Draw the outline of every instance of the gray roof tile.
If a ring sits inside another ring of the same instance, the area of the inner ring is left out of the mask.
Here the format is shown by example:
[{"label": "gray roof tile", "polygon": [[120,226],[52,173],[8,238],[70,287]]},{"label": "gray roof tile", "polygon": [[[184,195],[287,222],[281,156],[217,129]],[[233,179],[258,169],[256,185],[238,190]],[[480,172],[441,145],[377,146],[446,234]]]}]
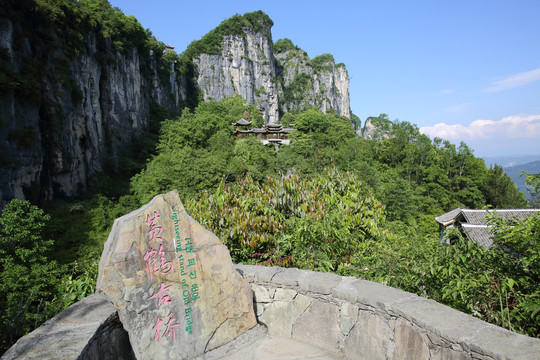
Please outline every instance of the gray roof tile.
[{"label": "gray roof tile", "polygon": [[441,215],[435,218],[436,221],[444,225],[454,220],[461,214],[462,208],[456,208],[456,209]]},{"label": "gray roof tile", "polygon": [[461,227],[468,239],[479,245],[489,248],[493,245],[493,236],[489,232],[489,226],[485,225],[470,225],[462,222]]},{"label": "gray roof tile", "polygon": [[434,219],[445,227],[453,223],[457,223],[459,227],[467,237],[470,240],[479,245],[489,248],[493,245],[493,237],[489,232],[490,226],[487,225],[486,215],[490,214],[494,214],[494,216],[510,220],[515,219],[520,220],[535,214],[540,214],[540,209],[497,209],[481,210],[457,208]]},{"label": "gray roof tile", "polygon": [[253,123],[250,121],[248,121],[243,118],[242,118],[235,123],[233,123],[233,125],[246,126],[250,125]]}]

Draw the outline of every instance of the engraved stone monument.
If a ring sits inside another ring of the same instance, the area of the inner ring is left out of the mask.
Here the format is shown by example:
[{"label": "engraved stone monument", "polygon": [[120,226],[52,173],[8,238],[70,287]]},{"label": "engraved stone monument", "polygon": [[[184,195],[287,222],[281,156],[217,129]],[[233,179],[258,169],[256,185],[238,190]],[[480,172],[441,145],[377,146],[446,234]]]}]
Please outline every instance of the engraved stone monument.
[{"label": "engraved stone monument", "polygon": [[228,250],[215,235],[205,229],[187,214],[175,190],[164,195],[156,196],[150,203],[135,211],[115,220],[100,261],[97,288],[113,302],[118,311],[120,319],[128,333],[135,354],[138,359],[165,359],[169,358],[184,359],[197,357],[230,341],[256,325],[250,286],[235,272]]}]

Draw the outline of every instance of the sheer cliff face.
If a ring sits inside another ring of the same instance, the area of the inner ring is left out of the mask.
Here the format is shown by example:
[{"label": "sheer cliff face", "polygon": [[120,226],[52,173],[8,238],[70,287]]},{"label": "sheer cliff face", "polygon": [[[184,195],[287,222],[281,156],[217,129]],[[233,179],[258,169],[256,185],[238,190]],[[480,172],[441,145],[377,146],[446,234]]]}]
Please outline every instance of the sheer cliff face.
[{"label": "sheer cliff face", "polygon": [[281,70],[280,74],[283,81],[280,91],[281,106],[284,113],[292,111],[301,111],[314,107],[325,113],[331,109],[339,115],[350,118],[349,81],[347,70],[343,64],[336,65],[332,59],[325,61],[319,66],[315,68],[311,65],[311,60],[303,50],[297,49],[283,52],[275,55]]},{"label": "sheer cliff face", "polygon": [[111,44],[93,33],[85,34],[85,46],[67,51],[60,45],[65,39],[53,29],[39,29],[45,36],[31,40],[24,35],[24,28],[20,23],[0,18],[0,47],[2,51],[2,66],[18,83],[0,97],[0,199],[5,201],[14,197],[24,199],[49,199],[60,196],[74,197],[86,189],[90,176],[107,166],[116,167],[119,153],[149,124],[150,102],[154,100],[171,109],[178,108],[182,93],[178,85],[160,81],[151,55],[142,57],[135,48],[126,53],[119,54]]},{"label": "sheer cliff face", "polygon": [[276,70],[272,50],[272,45],[268,38],[260,33],[256,33],[245,27],[245,37],[229,35],[224,37],[221,54],[217,55],[202,54],[194,60],[197,70],[197,82],[202,93],[205,101],[210,99],[219,100],[236,95],[239,95],[250,103],[258,106],[263,116],[268,123],[275,123],[279,122],[278,105],[278,94],[276,81]]},{"label": "sheer cliff face", "polygon": [[134,48],[117,51],[111,40],[96,32],[81,33],[79,29],[59,28],[47,19],[32,19],[30,15],[12,19],[0,13],[0,206],[12,198],[36,200],[78,196],[85,191],[93,174],[103,170],[118,169],[119,155],[132,144],[150,122],[150,104],[154,102],[170,110],[180,111],[183,103],[191,101],[198,90],[205,100],[220,100],[237,94],[260,109],[267,123],[278,123],[281,114],[291,111],[301,111],[315,106],[325,113],[330,110],[350,118],[347,70],[343,65],[335,65],[333,59],[315,68],[305,53],[288,52],[274,55],[269,25],[262,23],[262,32],[243,27],[243,35],[225,35],[218,55],[202,54],[193,59],[195,79],[183,78],[178,84],[174,65],[165,65],[162,55]]},{"label": "sheer cliff face", "polygon": [[279,109],[283,113],[293,111],[298,112],[315,106],[323,112],[333,110],[338,114],[350,118],[349,79],[344,64],[336,65],[333,59],[317,70],[313,68],[306,53],[302,50],[286,52],[274,55],[271,41],[263,34],[244,28],[245,36],[225,36],[219,56],[203,54],[194,60],[197,71],[197,82],[205,100],[213,99],[218,100],[235,95],[239,95],[250,103],[257,105],[268,123],[277,123],[279,119]]}]

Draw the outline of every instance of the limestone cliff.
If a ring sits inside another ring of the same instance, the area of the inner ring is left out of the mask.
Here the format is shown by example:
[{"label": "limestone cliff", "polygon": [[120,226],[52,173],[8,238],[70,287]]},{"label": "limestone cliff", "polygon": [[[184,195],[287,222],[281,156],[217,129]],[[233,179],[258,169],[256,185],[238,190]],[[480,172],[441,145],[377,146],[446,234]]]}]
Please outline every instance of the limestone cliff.
[{"label": "limestone cliff", "polygon": [[[66,9],[65,26],[37,11],[28,0],[0,13],[0,59],[2,82],[0,94],[0,202],[13,198],[50,199],[61,196],[73,197],[85,190],[91,175],[108,167],[117,167],[119,154],[149,125],[150,105],[153,101],[172,110],[178,110],[185,91],[171,78],[160,76],[158,69],[163,54],[155,53],[140,46],[134,46],[121,49],[99,31],[73,32],[72,22]],[[12,15],[23,13],[24,17]]]},{"label": "limestone cliff", "polygon": [[[300,112],[314,106],[324,112],[333,111],[340,115],[350,118],[349,80],[347,71],[344,64],[335,64],[333,56],[326,54],[310,59],[304,51],[294,46],[288,39],[278,40],[274,49],[271,37],[272,22],[261,12],[243,15],[257,14],[259,17],[244,25],[239,34],[227,34],[223,28],[230,28],[232,20],[238,22],[242,20],[238,15],[221,24],[215,31],[214,36],[198,41],[197,46],[202,47],[201,43],[210,42],[210,38],[215,41],[215,37],[224,32],[219,48],[212,47],[208,50],[199,52],[193,59],[197,75],[197,83],[205,100],[213,99],[219,100],[236,94],[259,107],[267,123],[277,123],[280,119],[280,114],[291,112]],[[258,25],[258,29],[254,29],[254,25]]]},{"label": "limestone cliff", "polygon": [[375,136],[375,133],[377,128],[375,124],[373,124],[373,117],[368,117],[366,120],[363,128],[357,130],[357,136],[361,136],[365,139],[369,140],[373,140]]},{"label": "limestone cliff", "polygon": [[325,113],[331,109],[339,115],[351,118],[349,94],[349,77],[344,64],[336,64],[332,55],[326,54],[310,59],[305,51],[295,46],[287,39],[283,39],[281,45],[275,52],[275,57],[278,63],[279,77],[281,81],[280,92],[280,105],[284,113],[292,111],[299,112],[314,107]]},{"label": "limestone cliff", "polygon": [[276,71],[272,48],[271,39],[261,33],[255,32],[251,29],[245,27],[244,36],[230,35],[224,36],[221,48],[221,53],[217,55],[207,54],[202,54],[194,60],[197,71],[197,82],[205,101],[211,99],[220,100],[237,94],[250,103],[255,104],[259,107],[265,120],[269,123],[275,123],[279,122],[278,103],[278,92],[275,80]]},{"label": "limestone cliff", "polygon": [[393,123],[389,120],[387,114],[381,114],[377,117],[368,117],[366,120],[363,128],[357,130],[357,135],[361,136],[365,139],[370,140],[381,140],[390,137],[390,133],[392,130]]},{"label": "limestone cliff", "polygon": [[314,106],[324,112],[331,111],[350,118],[348,75],[344,65],[335,63],[333,57],[327,54],[311,59],[291,43],[276,42],[276,52],[271,37],[272,20],[261,11],[231,17],[200,40],[191,44],[181,56],[169,52],[141,26],[134,17],[125,15],[104,3],[92,10],[77,2],[68,4],[32,0],[8,1],[6,6],[0,8],[0,206],[11,198],[38,200],[78,196],[86,190],[92,175],[102,171],[119,171],[120,156],[138,138],[143,136],[150,123],[151,105],[156,104],[175,112],[181,111],[184,105],[195,106],[200,98],[219,100],[236,94],[258,107],[267,123],[278,123],[283,112],[298,112]]}]

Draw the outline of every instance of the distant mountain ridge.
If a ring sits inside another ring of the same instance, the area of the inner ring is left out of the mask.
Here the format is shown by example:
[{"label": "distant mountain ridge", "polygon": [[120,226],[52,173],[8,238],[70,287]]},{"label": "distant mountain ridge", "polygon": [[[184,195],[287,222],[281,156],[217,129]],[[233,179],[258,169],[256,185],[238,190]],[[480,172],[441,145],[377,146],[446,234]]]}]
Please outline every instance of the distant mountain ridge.
[{"label": "distant mountain ridge", "polygon": [[524,193],[528,198],[529,194],[525,182],[525,176],[521,176],[522,171],[525,171],[529,173],[540,173],[540,160],[536,160],[528,163],[511,166],[503,167],[504,170],[507,174],[516,184],[519,190]]},{"label": "distant mountain ridge", "polygon": [[489,156],[483,158],[487,167],[492,167],[496,164],[502,167],[506,173],[516,184],[519,190],[525,194],[529,199],[529,193],[525,181],[525,177],[520,175],[524,171],[531,173],[540,173],[540,154],[519,154],[517,155]]},{"label": "distant mountain ridge", "polygon": [[520,154],[516,155],[491,156],[482,157],[485,162],[487,167],[491,167],[496,163],[504,168],[508,168],[529,163],[535,161],[540,160],[540,154]]}]

